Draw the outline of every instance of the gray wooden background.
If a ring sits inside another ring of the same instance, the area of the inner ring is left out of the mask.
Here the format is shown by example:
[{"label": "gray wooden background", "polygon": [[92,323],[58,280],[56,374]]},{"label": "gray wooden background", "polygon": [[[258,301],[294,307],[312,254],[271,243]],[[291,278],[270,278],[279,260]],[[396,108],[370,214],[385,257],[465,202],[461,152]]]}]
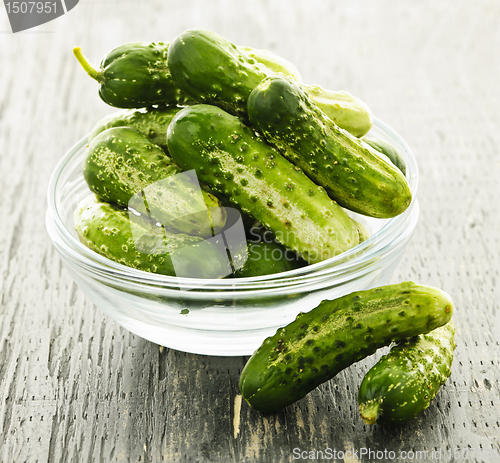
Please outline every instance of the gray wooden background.
[{"label": "gray wooden background", "polygon": [[[406,0],[301,1],[297,0],[172,0],[102,1],[82,0],[71,12],[52,22],[23,33],[11,34],[5,12],[0,8],[0,292],[0,462],[159,462],[294,461],[301,451],[362,449],[425,452],[429,462],[432,451],[442,450],[442,461],[500,461],[500,305],[499,273],[500,75],[500,2],[496,0]],[[394,127],[408,142],[418,159],[421,176],[419,196],[421,213],[417,231],[391,281],[411,280],[444,288],[456,301],[457,347],[452,376],[429,409],[410,424],[391,430],[363,425],[357,415],[356,393],[363,374],[376,361],[373,357],[351,367],[285,411],[265,417],[242,403],[237,388],[239,373],[247,358],[209,357],[168,350],[131,334],[108,319],[85,298],[63,268],[45,230],[46,191],[50,173],[64,152],[104,115],[112,111],[97,97],[96,86],[73,59],[71,48],[78,44],[94,62],[114,46],[133,40],[168,41],[191,26],[211,28],[236,43],[269,49],[295,62],[306,82],[349,91],[366,101],[376,115]],[[357,453],[337,461],[373,461]],[[452,458],[457,447],[471,451]],[[417,461],[410,455],[400,461]]]}]

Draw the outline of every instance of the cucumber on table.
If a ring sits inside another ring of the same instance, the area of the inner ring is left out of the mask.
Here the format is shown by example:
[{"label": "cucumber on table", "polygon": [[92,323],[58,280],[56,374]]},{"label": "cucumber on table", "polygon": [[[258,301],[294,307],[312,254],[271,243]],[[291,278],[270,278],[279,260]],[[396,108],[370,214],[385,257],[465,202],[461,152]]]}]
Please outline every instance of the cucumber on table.
[{"label": "cucumber on table", "polygon": [[167,61],[168,44],[163,43],[131,42],[119,46],[112,50],[102,59],[99,69],[94,68],[83,55],[81,48],[75,46],[73,53],[89,76],[96,80],[99,84],[99,95],[104,102],[112,106],[120,108],[140,108],[158,105],[190,104],[194,101],[177,87],[172,78]]},{"label": "cucumber on table", "polygon": [[455,329],[452,319],[446,324],[428,333],[401,341],[393,345],[389,353],[381,358],[366,374],[359,388],[358,399],[361,418],[368,424],[399,425],[411,420],[428,407],[431,402],[450,375],[454,349],[456,345],[454,339]]},{"label": "cucumber on table", "polygon": [[310,263],[318,262],[337,255],[359,244],[361,225],[349,217],[345,211],[329,198],[324,189],[313,183],[300,169],[289,162],[276,150],[259,137],[238,118],[214,106],[201,104],[187,107],[180,111],[169,126],[167,142],[170,155],[184,170],[195,169],[200,181],[238,205],[244,213],[249,214],[274,233],[280,243],[293,250]]},{"label": "cucumber on table", "polygon": [[195,278],[223,278],[230,273],[229,263],[224,249],[200,237],[179,233],[171,233],[141,217],[100,200],[94,195],[90,195],[79,203],[74,213],[74,225],[81,242],[91,250],[113,261],[139,270],[172,276]]},{"label": "cucumber on table", "polygon": [[226,212],[216,197],[202,189],[193,174],[181,173],[180,169],[160,147],[152,143],[145,135],[134,129],[126,127],[113,127],[102,132],[93,139],[87,148],[83,166],[83,174],[89,188],[93,192],[102,200],[124,207],[131,207],[159,222],[167,228],[190,234],[206,237],[214,236],[222,230],[226,221]]},{"label": "cucumber on table", "polygon": [[409,337],[429,332],[447,323],[452,317],[453,303],[447,294],[436,288],[405,282],[364,291],[358,291],[336,299],[323,301],[308,313],[302,313],[290,324],[277,330],[275,335],[266,339],[249,360],[242,371],[239,384],[242,396],[251,407],[263,412],[273,412],[285,407],[300,399],[319,385],[328,380],[350,365],[372,354],[379,348]]},{"label": "cucumber on table", "polygon": [[377,218],[389,218],[399,215],[408,208],[412,196],[407,181],[400,171],[392,164],[384,161],[371,147],[340,128],[317,107],[302,88],[290,78],[277,76],[263,80],[252,92],[248,100],[248,112],[250,122],[268,141],[276,146],[284,156],[299,167],[318,184],[324,187],[333,199],[341,206],[358,213]]}]

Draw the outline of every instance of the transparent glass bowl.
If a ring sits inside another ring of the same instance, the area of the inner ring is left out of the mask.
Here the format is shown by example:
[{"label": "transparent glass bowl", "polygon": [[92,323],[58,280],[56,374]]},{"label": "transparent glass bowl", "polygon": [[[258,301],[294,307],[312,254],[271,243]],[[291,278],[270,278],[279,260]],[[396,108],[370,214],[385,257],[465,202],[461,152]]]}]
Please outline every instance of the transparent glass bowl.
[{"label": "transparent glass bowl", "polygon": [[47,230],[65,266],[83,292],[106,314],[128,330],[144,338],[164,346],[191,353],[229,356],[250,355],[266,337],[274,334],[277,328],[290,323],[298,313],[311,310],[322,300],[335,298],[351,292],[386,284],[398,263],[414,231],[418,218],[418,204],[416,198],[418,179],[417,164],[408,146],[396,132],[376,118],[369,135],[392,143],[399,151],[406,163],[407,177],[413,196],[412,203],[404,213],[393,219],[373,219],[353,214],[371,233],[370,238],[348,252],[319,263],[283,273],[258,277],[214,280],[171,277],[141,271],[118,264],[92,251],[80,243],[73,226],[73,212],[78,204],[89,192],[82,175],[82,165],[87,137],[80,140],[65,154],[53,172],[48,189]]}]

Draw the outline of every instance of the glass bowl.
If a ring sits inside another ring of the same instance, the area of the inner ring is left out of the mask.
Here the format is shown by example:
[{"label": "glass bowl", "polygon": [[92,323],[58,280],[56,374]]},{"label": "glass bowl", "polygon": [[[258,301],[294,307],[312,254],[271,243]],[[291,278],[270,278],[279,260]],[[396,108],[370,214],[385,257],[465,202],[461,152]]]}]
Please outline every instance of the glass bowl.
[{"label": "glass bowl", "polygon": [[54,170],[48,188],[48,209],[46,215],[46,224],[49,235],[65,266],[79,287],[102,311],[131,332],[160,345],[190,353],[227,356],[250,355],[269,336],[274,334],[278,328],[292,322],[299,312],[307,312],[326,299],[333,299],[354,291],[367,289],[386,284],[397,265],[414,231],[418,218],[418,204],[416,199],[418,172],[416,161],[405,141],[391,128],[376,118],[369,135],[389,142],[397,148],[406,163],[406,175],[414,198],[405,213],[391,219],[374,219],[349,213],[372,233],[370,238],[347,252],[319,263],[282,273],[258,277],[219,279],[200,279],[172,277],[140,271],[114,262],[92,251],[80,243],[73,226],[73,212],[80,201],[90,193],[82,176],[82,165],[87,137],[80,140],[66,153]]}]

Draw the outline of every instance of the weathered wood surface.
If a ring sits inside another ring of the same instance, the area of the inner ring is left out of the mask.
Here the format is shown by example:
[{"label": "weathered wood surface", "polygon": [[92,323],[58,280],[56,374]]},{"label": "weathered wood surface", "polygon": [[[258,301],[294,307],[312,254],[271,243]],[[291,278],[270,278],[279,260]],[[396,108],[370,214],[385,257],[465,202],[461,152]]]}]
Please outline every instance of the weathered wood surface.
[{"label": "weathered wood surface", "polygon": [[[298,451],[366,449],[396,451],[428,451],[442,449],[442,461],[451,461],[446,449],[476,448],[476,456],[453,461],[499,461],[500,413],[499,207],[500,139],[500,4],[497,0],[441,1],[354,0],[349,2],[282,0],[144,1],[82,1],[69,14],[26,33],[11,34],[5,13],[0,18],[0,189],[2,196],[0,231],[1,276],[0,349],[0,462],[132,461],[293,461]],[[363,374],[374,362],[373,357],[354,366],[281,413],[263,416],[241,403],[237,385],[240,371],[246,359],[199,356],[160,348],[127,332],[102,315],[75,286],[52,247],[44,227],[45,194],[50,173],[63,153],[109,110],[96,96],[96,88],[72,57],[71,47],[78,44],[94,60],[119,43],[135,40],[170,40],[187,28],[201,26],[213,29],[235,42],[272,50],[296,63],[305,81],[348,91],[367,101],[376,115],[394,127],[408,142],[418,158],[421,176],[419,194],[421,214],[416,233],[391,281],[412,280],[446,289],[456,301],[457,348],[452,376],[428,410],[414,421],[395,430],[364,426],[357,416],[356,393]]]}]

